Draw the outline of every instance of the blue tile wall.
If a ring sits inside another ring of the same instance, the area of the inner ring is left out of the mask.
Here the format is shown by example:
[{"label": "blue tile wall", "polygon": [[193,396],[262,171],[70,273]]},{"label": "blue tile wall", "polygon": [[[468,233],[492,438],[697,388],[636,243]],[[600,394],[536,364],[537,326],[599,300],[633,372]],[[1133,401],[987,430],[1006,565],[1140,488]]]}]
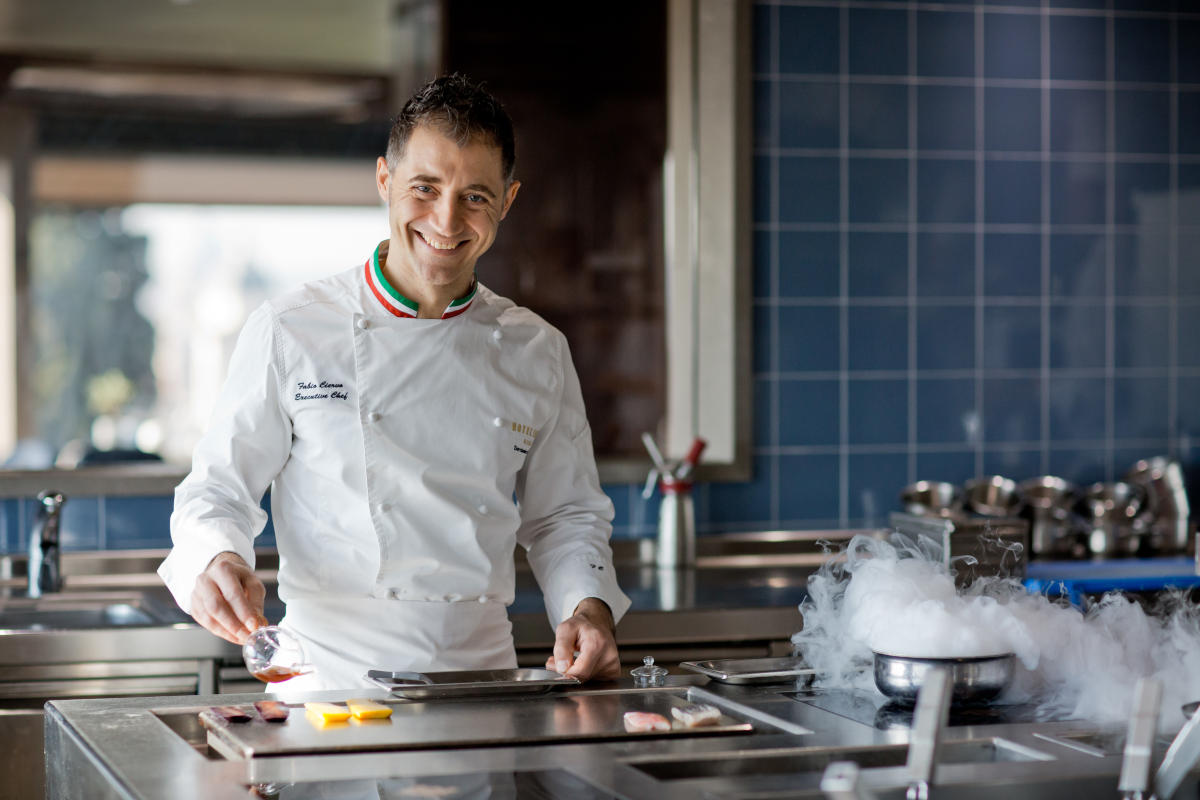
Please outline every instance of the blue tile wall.
[{"label": "blue tile wall", "polygon": [[[1174,0],[1006,0],[1002,2],[760,2],[755,3],[754,98],[772,107],[755,109],[754,477],[749,483],[699,486],[696,508],[701,531],[880,524],[906,483],[920,479],[963,481],[992,472],[1019,479],[1053,473],[1079,483],[1119,479],[1137,458],[1163,453],[1182,460],[1196,506],[1200,479],[1200,94],[1200,16]],[[635,536],[653,532],[653,515],[639,519]],[[789,107],[819,99],[823,108]]]},{"label": "blue tile wall", "polygon": [[[758,0],[753,24],[754,474],[749,482],[699,486],[695,498],[700,532],[881,524],[903,484],[920,479],[963,481],[995,471],[1017,479],[1052,473],[1079,483],[1120,478],[1136,458],[1163,453],[1183,461],[1196,507],[1200,507],[1200,77],[1200,17],[1177,0],[1033,0],[864,3],[858,0]],[[166,547],[169,498],[73,498],[66,520],[69,547]],[[653,532],[658,500],[642,501],[640,484],[605,486],[616,510],[615,537],[645,537]],[[0,502],[0,550],[23,550],[32,505],[16,500]]]}]

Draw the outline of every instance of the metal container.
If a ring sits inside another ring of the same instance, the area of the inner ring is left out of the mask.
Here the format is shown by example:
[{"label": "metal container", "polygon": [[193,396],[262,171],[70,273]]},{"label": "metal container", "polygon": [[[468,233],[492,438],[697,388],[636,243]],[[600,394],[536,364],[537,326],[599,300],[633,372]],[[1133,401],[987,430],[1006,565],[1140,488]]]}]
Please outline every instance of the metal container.
[{"label": "metal container", "polygon": [[1014,481],[999,475],[991,475],[968,481],[964,486],[964,501],[966,508],[980,515],[1003,517],[1012,514],[1020,503],[1016,485]]},{"label": "metal container", "polygon": [[1016,487],[1023,506],[1022,515],[1031,522],[1031,547],[1034,556],[1079,557],[1085,554],[1086,546],[1072,522],[1071,508],[1076,500],[1076,487],[1062,478],[1047,475],[1036,477],[1022,482]]},{"label": "metal container", "polygon": [[1160,456],[1136,462],[1126,475],[1126,481],[1143,488],[1146,499],[1146,512],[1151,519],[1150,532],[1152,539],[1152,551],[1163,553],[1184,553],[1188,546],[1188,540],[1190,509],[1180,464],[1176,461]]},{"label": "metal container", "polygon": [[987,656],[955,658],[924,658],[892,655],[876,652],[874,656],[874,683],[885,696],[904,702],[915,702],[920,689],[931,670],[942,668],[949,670],[952,688],[951,703],[957,705],[987,703],[997,698],[1010,683],[1015,669],[1015,656],[1011,653]]},{"label": "metal container", "polygon": [[659,484],[662,495],[660,507],[656,554],[656,565],[661,569],[672,569],[692,567],[695,563],[695,532],[694,503],[691,491],[692,485],[689,481],[682,481],[671,478],[663,478]]},{"label": "metal container", "polygon": [[941,547],[943,565],[953,573],[956,583],[961,586],[969,585],[978,577],[998,576],[1024,579],[1028,565],[1029,541],[1029,522],[1018,518],[968,517],[958,513],[945,517],[933,517],[894,512],[889,515],[889,524],[896,531],[915,539],[921,537],[932,540]]},{"label": "metal container", "polygon": [[944,515],[959,507],[960,495],[957,487],[953,483],[936,481],[919,481],[904,488],[901,493],[900,498],[906,512],[912,514],[921,514]]},{"label": "metal container", "polygon": [[1095,556],[1131,555],[1139,548],[1138,535],[1142,529],[1136,523],[1142,510],[1142,490],[1134,485],[1122,482],[1110,483],[1095,483],[1088,487],[1080,500],[1079,507],[1088,524],[1088,550]]}]

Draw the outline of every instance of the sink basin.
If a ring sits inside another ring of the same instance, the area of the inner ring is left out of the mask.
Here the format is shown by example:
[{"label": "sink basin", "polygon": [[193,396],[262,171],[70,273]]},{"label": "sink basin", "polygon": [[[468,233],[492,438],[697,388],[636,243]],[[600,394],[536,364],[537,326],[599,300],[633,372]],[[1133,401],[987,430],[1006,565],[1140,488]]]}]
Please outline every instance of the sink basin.
[{"label": "sink basin", "polygon": [[64,594],[36,598],[16,598],[0,601],[0,631],[39,631],[107,628],[162,624],[163,620],[151,611],[144,599],[136,595],[79,595]]},{"label": "sink basin", "polygon": [[[795,779],[805,775],[815,782],[832,761],[854,761],[862,768],[897,767],[905,765],[908,754],[907,744],[854,748],[807,748],[786,753],[776,752],[761,754],[746,752],[717,756],[709,755],[702,759],[688,758],[662,758],[628,763],[636,769],[659,781],[681,781],[711,778],[757,777],[771,775],[788,775]],[[941,748],[939,763],[948,764],[1053,760],[1051,756],[1024,748],[999,737],[976,740],[944,743]]]}]

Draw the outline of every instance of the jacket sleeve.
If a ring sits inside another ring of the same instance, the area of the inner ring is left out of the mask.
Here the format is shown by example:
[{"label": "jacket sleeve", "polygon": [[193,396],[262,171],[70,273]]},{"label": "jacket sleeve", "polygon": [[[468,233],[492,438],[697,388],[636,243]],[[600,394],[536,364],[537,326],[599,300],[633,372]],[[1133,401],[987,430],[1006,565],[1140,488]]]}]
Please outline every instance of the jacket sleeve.
[{"label": "jacket sleeve", "polygon": [[158,571],[181,609],[190,613],[190,600],[195,580],[217,554],[232,550],[254,567],[253,539],[261,532],[268,517],[261,507],[261,498],[288,458],[292,432],[290,419],[283,407],[281,364],[274,315],[265,303],[251,314],[237,339],[226,379],[218,398],[209,427],[194,450],[191,472],[177,488],[170,525],[173,548]]},{"label": "jacket sleeve", "polygon": [[616,622],[630,607],[630,600],[618,587],[609,544],[613,514],[613,504],[600,488],[581,391],[565,339],[557,330],[560,400],[556,411],[538,434],[517,481],[516,494],[522,520],[516,538],[527,549],[529,561],[544,596],[549,620],[553,628],[571,615],[581,599],[596,597],[608,605]]}]

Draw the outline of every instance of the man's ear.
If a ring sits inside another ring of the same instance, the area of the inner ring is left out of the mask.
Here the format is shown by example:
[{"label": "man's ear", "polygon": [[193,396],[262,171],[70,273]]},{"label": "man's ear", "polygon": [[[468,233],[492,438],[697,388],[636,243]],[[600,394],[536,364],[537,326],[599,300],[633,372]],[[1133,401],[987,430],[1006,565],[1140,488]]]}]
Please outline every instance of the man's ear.
[{"label": "man's ear", "polygon": [[389,194],[390,172],[385,158],[380,156],[377,160],[376,171],[376,176],[377,190],[384,203],[387,204],[389,200]]},{"label": "man's ear", "polygon": [[513,181],[509,186],[505,192],[501,215],[500,217],[501,221],[506,216],[514,201],[521,184],[519,181]]}]

